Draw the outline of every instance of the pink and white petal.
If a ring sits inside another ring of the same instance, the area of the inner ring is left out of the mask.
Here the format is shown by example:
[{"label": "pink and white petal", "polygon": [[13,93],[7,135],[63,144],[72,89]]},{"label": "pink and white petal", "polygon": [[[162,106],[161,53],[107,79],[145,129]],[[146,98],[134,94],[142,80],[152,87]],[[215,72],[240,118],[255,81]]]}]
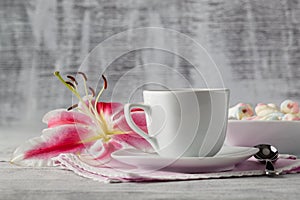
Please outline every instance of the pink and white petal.
[{"label": "pink and white petal", "polygon": [[82,142],[86,139],[93,137],[94,135],[93,131],[85,126],[76,125],[72,124],[64,125],[52,128],[44,129],[43,134],[39,137],[34,138],[29,140],[15,150],[11,162],[16,164],[28,166],[53,166],[53,161],[52,163],[51,158],[56,156],[62,153],[79,153],[83,151],[93,143],[91,142]]},{"label": "pink and white petal", "polygon": [[115,115],[115,114],[121,112],[119,111],[123,110],[123,104],[118,102],[98,102],[97,105],[97,110],[98,112],[102,111],[104,115],[106,115],[110,116]]},{"label": "pink and white petal", "polygon": [[103,143],[101,140],[97,140],[89,149],[87,149],[85,154],[82,154],[79,156],[81,160],[90,165],[95,166],[99,166],[103,167],[106,166],[110,166],[112,160],[111,153],[112,153],[122,148],[123,146],[119,143],[115,141],[111,141],[107,143]]},{"label": "pink and white petal", "polygon": [[38,167],[53,166],[53,163],[51,159],[25,159],[25,152],[37,145],[38,145],[44,142],[42,138],[40,137],[36,137],[31,139],[30,139],[24,143],[13,152],[12,158],[10,162],[17,165],[25,166]]},{"label": "pink and white petal", "polygon": [[143,138],[137,134],[133,132],[126,134],[121,134],[115,135],[113,136],[113,140],[117,141],[120,143],[124,143],[133,147],[141,150],[145,152],[154,152],[154,151],[151,145]]},{"label": "pink and white petal", "polygon": [[[137,111],[135,112],[131,112],[131,116],[136,125],[140,128],[145,132],[147,133],[148,132],[147,127],[145,113],[142,111]],[[113,121],[114,125],[114,129],[118,129],[125,132],[131,132],[133,131],[129,126],[126,120],[124,115],[123,115],[117,119]]]},{"label": "pink and white petal", "polygon": [[58,110],[53,110],[44,115],[42,122],[47,123],[49,128],[66,124],[79,124],[92,125],[93,123],[92,119],[88,116],[82,113],[74,111],[68,111],[64,109],[56,109]]},{"label": "pink and white petal", "polygon": [[[121,108],[120,106],[119,110],[117,109],[115,110],[119,112],[114,112],[114,113],[111,117],[112,120],[115,121],[113,120],[118,120],[120,118],[124,117],[124,107],[123,104]],[[136,112],[140,113],[144,113],[144,110],[143,110],[139,108],[133,108],[131,111],[131,113],[135,113]]]}]

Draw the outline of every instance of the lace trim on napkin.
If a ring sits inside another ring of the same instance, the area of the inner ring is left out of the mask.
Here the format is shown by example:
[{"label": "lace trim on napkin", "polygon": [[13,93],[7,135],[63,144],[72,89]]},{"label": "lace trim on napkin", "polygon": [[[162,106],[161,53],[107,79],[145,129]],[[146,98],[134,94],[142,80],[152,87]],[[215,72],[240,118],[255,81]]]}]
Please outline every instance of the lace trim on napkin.
[{"label": "lace trim on napkin", "polygon": [[[95,167],[87,164],[81,161],[79,157],[73,154],[61,154],[53,159],[56,165],[64,169],[68,169],[81,176],[92,179],[96,181],[108,183],[121,182],[132,182],[155,181],[163,181],[186,180],[208,179],[217,178],[242,177],[245,176],[255,176],[264,175],[264,165],[259,163],[254,160],[250,159],[236,166],[233,170],[224,172],[202,173],[192,174],[186,173],[182,173],[163,171],[155,171],[141,174],[137,172],[125,172],[119,169],[104,167]],[[280,159],[276,163],[276,169],[283,173],[296,173],[300,172],[300,161],[296,160],[295,157],[288,155],[282,155]]]}]

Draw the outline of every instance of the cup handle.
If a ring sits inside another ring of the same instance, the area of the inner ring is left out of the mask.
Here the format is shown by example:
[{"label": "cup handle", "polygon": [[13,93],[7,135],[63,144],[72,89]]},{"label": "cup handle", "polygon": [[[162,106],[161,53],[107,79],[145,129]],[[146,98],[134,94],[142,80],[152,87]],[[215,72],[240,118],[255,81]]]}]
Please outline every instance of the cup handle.
[{"label": "cup handle", "polygon": [[129,104],[125,104],[124,109],[124,113],[126,121],[131,129],[136,132],[136,133],[142,137],[151,144],[151,145],[156,151],[158,148],[158,146],[155,138],[150,136],[138,127],[133,120],[130,113],[133,108],[139,108],[144,110],[146,115],[148,115],[150,118],[151,108],[149,105],[133,103],[134,104],[127,103]]}]

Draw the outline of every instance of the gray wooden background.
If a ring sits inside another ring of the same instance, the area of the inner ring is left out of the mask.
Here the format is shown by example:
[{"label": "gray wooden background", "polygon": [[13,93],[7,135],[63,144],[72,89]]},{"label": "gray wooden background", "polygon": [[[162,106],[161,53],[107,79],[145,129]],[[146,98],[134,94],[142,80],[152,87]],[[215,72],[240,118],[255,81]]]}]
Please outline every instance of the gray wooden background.
[{"label": "gray wooden background", "polygon": [[[278,103],[284,99],[289,98],[300,101],[300,25],[300,1],[294,0],[159,0],[146,1],[138,0],[0,0],[0,126],[19,126],[27,124],[31,126],[39,126],[42,115],[47,111],[54,108],[66,107],[72,104],[71,97],[55,78],[52,74],[55,70],[60,70],[63,75],[76,72],[88,53],[101,42],[117,33],[131,29],[145,27],[162,27],[175,30],[185,34],[203,45],[217,65],[222,75],[225,86],[231,89],[231,104],[241,101],[252,103],[263,102],[274,102]],[[158,65],[153,66],[144,64],[156,62],[175,69],[189,81],[193,87],[201,87],[203,83],[195,74],[195,70],[186,60],[168,52],[151,49],[133,51],[120,57],[113,62],[105,73],[108,77],[111,88],[126,72],[135,72],[126,76],[123,83],[118,86],[116,100],[123,101],[140,101],[142,96],[138,93],[143,87],[138,88],[130,98],[126,89],[140,86],[140,81],[151,77],[151,81],[157,79],[163,84],[179,86],[185,86],[176,76]],[[122,46],[130,46],[132,42],[162,43],[167,47],[178,49],[179,45],[175,42],[166,43],[168,36],[162,35],[146,34],[141,41],[133,41],[130,31],[126,40],[117,41]],[[112,47],[103,55],[96,55],[96,62],[86,69],[95,85],[99,80],[97,73],[104,70],[101,66],[103,59],[117,51],[119,47]],[[196,63],[201,63],[206,58],[187,45],[187,51]],[[204,77],[217,86],[221,84],[213,72]],[[104,100],[108,100],[113,92],[109,90],[104,96]],[[137,72],[131,71],[138,68]]]}]

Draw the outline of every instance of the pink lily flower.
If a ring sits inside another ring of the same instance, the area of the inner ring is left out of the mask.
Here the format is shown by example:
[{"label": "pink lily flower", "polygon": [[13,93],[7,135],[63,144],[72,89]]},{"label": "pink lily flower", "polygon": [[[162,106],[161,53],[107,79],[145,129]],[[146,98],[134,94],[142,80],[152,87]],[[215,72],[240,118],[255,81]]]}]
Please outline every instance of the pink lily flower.
[{"label": "pink lily flower", "polygon": [[[71,106],[68,110],[62,109],[54,110],[47,113],[43,118],[43,122],[47,124],[48,128],[44,129],[41,136],[31,139],[16,149],[14,153],[11,162],[16,164],[30,166],[53,166],[54,164],[51,158],[55,157],[62,153],[73,153],[79,155],[84,160],[95,165],[103,165],[107,163],[111,160],[111,153],[119,149],[130,146],[146,151],[152,151],[151,145],[132,130],[128,125],[125,119],[123,111],[123,104],[115,102],[97,102],[102,92],[107,86],[106,79],[104,78],[105,83],[97,98],[93,100],[94,92],[92,89],[92,96],[87,94],[84,98],[80,97],[76,86],[70,82],[64,81],[57,71],[56,76],[78,97],[80,101],[79,105]],[[145,116],[144,112],[140,110],[132,110],[132,118],[139,127],[145,131],[147,131]],[[68,76],[75,83],[77,83],[74,77]],[[83,73],[84,81],[87,81],[86,77]]]}]

